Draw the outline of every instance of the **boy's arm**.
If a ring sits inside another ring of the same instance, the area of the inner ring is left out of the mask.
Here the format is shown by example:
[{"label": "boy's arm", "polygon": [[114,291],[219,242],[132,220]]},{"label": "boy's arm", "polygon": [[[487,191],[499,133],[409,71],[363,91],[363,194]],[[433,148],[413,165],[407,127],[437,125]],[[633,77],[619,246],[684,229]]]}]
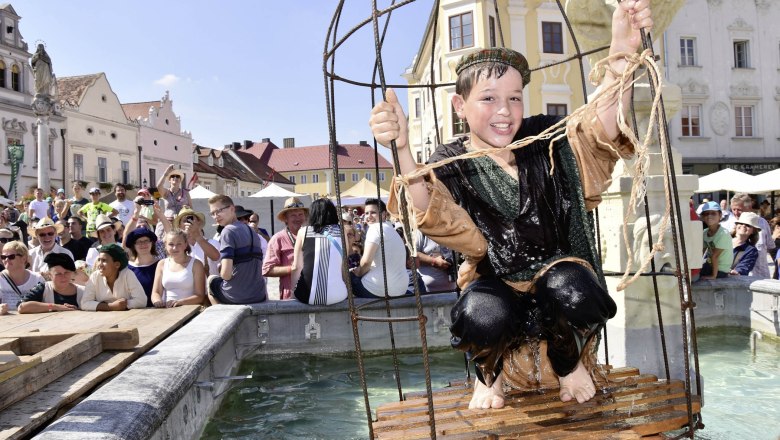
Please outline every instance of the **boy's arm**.
[{"label": "boy's arm", "polygon": [[[375,138],[379,143],[387,148],[391,148],[391,141],[395,140],[397,149],[400,169],[395,170],[395,175],[411,173],[417,169],[417,164],[413,157],[408,145],[408,125],[406,117],[393,89],[387,89],[386,100],[379,103],[372,109],[369,124]],[[429,198],[424,179],[420,177],[410,181],[409,190],[414,202],[414,208],[423,211],[428,207]]]},{"label": "boy's arm", "polygon": [[[617,5],[612,18],[612,38],[609,53],[611,55],[622,52],[635,53],[641,45],[641,36],[640,29],[644,28],[649,31],[653,23],[649,0],[624,0]],[[611,102],[604,102],[598,106],[598,115],[608,139],[613,139],[620,133],[616,119],[618,108],[618,100]],[[625,70],[627,63],[624,59],[618,59],[610,62],[610,67],[619,73]],[[617,80],[608,69],[601,86],[603,90],[607,88]],[[629,108],[631,97],[631,87],[621,97],[624,109]]]}]

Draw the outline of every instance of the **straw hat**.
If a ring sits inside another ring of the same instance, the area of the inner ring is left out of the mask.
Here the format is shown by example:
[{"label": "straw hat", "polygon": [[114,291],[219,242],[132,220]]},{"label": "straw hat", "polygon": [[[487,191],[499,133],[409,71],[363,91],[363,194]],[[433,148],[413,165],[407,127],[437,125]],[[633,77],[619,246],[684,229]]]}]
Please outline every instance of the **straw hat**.
[{"label": "straw hat", "polygon": [[186,217],[193,216],[197,217],[200,220],[201,224],[205,226],[205,218],[204,214],[195,211],[190,208],[183,208],[175,218],[173,222],[174,228],[178,229],[182,229],[181,224]]},{"label": "straw hat", "polygon": [[30,235],[37,236],[37,231],[46,228],[51,227],[55,228],[57,234],[61,233],[64,229],[63,225],[58,223],[54,223],[51,218],[47,217],[42,218],[44,219],[39,220],[36,224],[32,225],[28,228],[28,232]]},{"label": "straw hat", "polygon": [[305,207],[304,203],[295,197],[289,197],[285,202],[282,210],[277,213],[277,219],[283,222],[286,220],[285,216],[288,211],[302,209],[307,217],[309,213],[309,209]]},{"label": "straw hat", "polygon": [[105,228],[110,227],[115,228],[115,221],[105,214],[100,214],[96,217],[95,224],[96,227],[95,232]]},{"label": "straw hat", "polygon": [[168,178],[172,177],[173,176],[177,176],[181,179],[185,178],[184,177],[184,173],[179,170],[173,170],[168,173]]},{"label": "straw hat", "polygon": [[760,225],[760,219],[758,215],[754,213],[750,212],[743,212],[740,216],[735,222],[735,224],[744,224],[753,227],[757,231],[761,231],[762,229]]}]

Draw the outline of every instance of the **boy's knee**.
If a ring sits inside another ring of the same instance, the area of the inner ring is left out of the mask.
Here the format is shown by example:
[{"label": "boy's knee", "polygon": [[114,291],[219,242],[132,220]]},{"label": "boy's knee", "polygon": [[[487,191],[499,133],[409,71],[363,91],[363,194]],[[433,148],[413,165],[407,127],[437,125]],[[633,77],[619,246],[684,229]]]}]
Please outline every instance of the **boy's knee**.
[{"label": "boy's knee", "polygon": [[451,310],[451,320],[452,324],[450,328],[452,335],[451,342],[454,348],[466,349],[470,346],[486,347],[499,343],[507,335],[513,335],[518,333],[518,299],[516,294],[500,281],[492,282],[479,280],[471,285],[464,293]]}]

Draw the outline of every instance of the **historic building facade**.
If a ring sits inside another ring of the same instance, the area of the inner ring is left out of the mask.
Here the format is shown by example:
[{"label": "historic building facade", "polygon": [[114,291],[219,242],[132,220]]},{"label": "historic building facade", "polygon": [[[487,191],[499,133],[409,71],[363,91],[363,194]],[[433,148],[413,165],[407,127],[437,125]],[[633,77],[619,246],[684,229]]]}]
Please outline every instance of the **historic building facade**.
[{"label": "historic building facade", "polygon": [[724,168],[730,168],[756,175],[777,168],[780,164],[780,25],[780,2],[768,0],[687,0],[665,33],[666,52],[664,57],[669,80],[679,85],[682,93],[682,109],[670,122],[670,136],[673,144],[682,154],[684,172],[705,175]]},{"label": "historic building facade", "polygon": [[[38,159],[37,140],[37,118],[31,108],[34,95],[34,82],[30,59],[32,55],[28,50],[28,45],[24,40],[19,27],[21,18],[10,4],[0,5],[0,28],[5,31],[0,33],[0,128],[2,132],[0,139],[0,192],[13,198],[31,194],[31,190],[37,186]],[[66,180],[63,175],[63,157],[65,126],[63,115],[56,108],[54,114],[49,117],[48,145],[50,185],[54,188],[61,187]],[[12,170],[8,147],[21,146],[24,155],[19,167],[16,191],[7,194],[11,184]]]},{"label": "historic building facade", "polygon": [[145,180],[148,186],[156,186],[158,180],[167,167],[171,164],[176,165],[185,175],[184,184],[188,183],[193,172],[192,149],[192,133],[182,130],[180,117],[175,114],[169,92],[159,100],[145,102],[121,104],[128,119],[138,125],[139,133],[138,151],[140,162],[139,166],[140,174],[138,178],[142,185]]},{"label": "historic building facade", "polygon": [[[532,68],[560,61],[570,56],[574,51],[563,17],[554,1],[536,0],[501,0],[497,2],[499,13],[493,0],[442,0],[434,33],[433,13],[427,25],[422,41],[411,65],[403,75],[409,84],[423,87],[408,89],[409,128],[410,146],[418,162],[425,162],[435,149],[437,142],[445,143],[468,132],[468,125],[456,115],[450,103],[455,91],[455,66],[462,56],[480,48],[497,47],[510,47],[524,54]],[[541,113],[566,115],[584,103],[580,71],[575,61],[533,72],[529,85],[524,88],[524,115]],[[434,83],[444,85],[433,89],[429,88]],[[430,63],[433,49],[434,61]]]}]

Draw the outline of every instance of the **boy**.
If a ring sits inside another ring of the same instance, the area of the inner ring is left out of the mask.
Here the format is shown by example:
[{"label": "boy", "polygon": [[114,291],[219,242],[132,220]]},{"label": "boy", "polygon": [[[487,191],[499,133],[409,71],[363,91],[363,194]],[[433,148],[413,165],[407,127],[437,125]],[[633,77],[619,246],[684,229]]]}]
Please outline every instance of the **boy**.
[{"label": "boy", "polygon": [[720,224],[722,214],[720,205],[715,202],[707,202],[702,205],[700,217],[706,227],[703,231],[703,250],[706,261],[704,262],[700,271],[700,279],[704,279],[727,278],[732,266],[733,258],[733,249],[732,238],[728,230]]},{"label": "boy", "polygon": [[231,198],[224,195],[216,195],[208,200],[210,212],[216,223],[223,227],[219,237],[220,269],[219,275],[209,275],[207,282],[208,297],[212,304],[246,304],[257,303],[265,301],[267,296],[265,281],[261,273],[262,256],[259,236],[246,225],[238,221],[236,217],[235,207]]},{"label": "boy", "polygon": [[[595,386],[580,357],[593,356],[593,338],[617,309],[597,280],[598,262],[586,212],[599,204],[617,158],[631,155],[633,149],[616,124],[617,99],[600,105],[568,123],[568,143],[563,139],[554,146],[555,171],[552,175],[547,141],[537,141],[523,148],[441,166],[423,178],[412,179],[409,186],[418,229],[440,244],[463,254],[466,260],[459,270],[459,284],[466,289],[452,311],[452,346],[467,352],[476,365],[478,379],[469,408],[499,408],[504,406],[502,356],[516,349],[528,338],[547,340],[547,355],[560,383],[560,400],[584,402],[595,396]],[[456,93],[451,100],[455,110],[470,126],[469,138],[439,146],[430,161],[435,162],[473,150],[503,148],[515,140],[537,135],[561,119],[542,115],[523,119],[523,89],[530,79],[530,71],[523,55],[507,49],[495,48],[466,55],[457,65]],[[418,168],[409,150],[406,119],[393,91],[388,90],[387,100],[373,108],[370,123],[376,141],[387,147],[395,139],[402,175]],[[613,15],[610,54],[623,52],[634,53],[641,43],[639,29],[653,26],[648,0],[620,2]],[[625,70],[626,60],[613,60],[611,68],[618,72]],[[602,85],[605,89],[617,79],[608,71]],[[629,108],[630,95],[623,95],[624,108]],[[397,202],[391,199],[391,212]]]}]

